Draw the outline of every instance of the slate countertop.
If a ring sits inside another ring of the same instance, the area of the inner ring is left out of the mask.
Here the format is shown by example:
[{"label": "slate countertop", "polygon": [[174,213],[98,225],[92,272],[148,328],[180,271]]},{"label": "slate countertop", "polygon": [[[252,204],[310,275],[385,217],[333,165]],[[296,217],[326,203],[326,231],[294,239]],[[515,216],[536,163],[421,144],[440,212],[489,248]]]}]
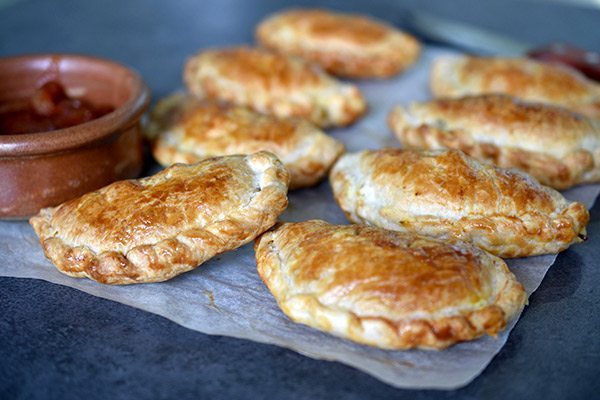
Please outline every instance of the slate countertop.
[{"label": "slate countertop", "polygon": [[[397,390],[343,364],[310,359],[285,349],[227,337],[209,336],[183,328],[161,317],[64,287],[38,280],[0,278],[0,399],[70,399],[245,398],[422,399],[439,398],[590,399],[600,394],[600,294],[600,204],[592,208],[588,241],[560,254],[516,326],[504,348],[478,379],[456,392]],[[187,56],[204,47],[252,42],[252,28],[264,15],[291,5],[319,6],[370,13],[393,22],[406,20],[409,11],[415,7],[468,21],[475,21],[536,44],[559,40],[600,51],[600,13],[598,9],[567,7],[557,2],[521,1],[452,2],[436,1],[299,1],[186,1],[134,0],[128,1],[0,0],[0,56],[39,52],[76,52],[116,59],[139,70],[151,87],[155,100],[180,87],[180,71]]]}]

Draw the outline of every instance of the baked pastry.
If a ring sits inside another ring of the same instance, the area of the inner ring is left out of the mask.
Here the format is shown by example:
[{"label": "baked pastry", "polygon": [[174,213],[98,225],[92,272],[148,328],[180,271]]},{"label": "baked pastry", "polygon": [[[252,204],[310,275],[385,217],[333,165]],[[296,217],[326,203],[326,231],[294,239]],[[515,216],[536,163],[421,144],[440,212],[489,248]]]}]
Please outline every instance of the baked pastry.
[{"label": "baked pastry", "polygon": [[420,52],[420,44],[415,38],[383,22],[361,15],[339,13],[316,9],[293,9],[274,14],[261,22],[256,31],[257,40],[263,46],[282,53],[301,57],[318,64],[332,74],[352,78],[385,78],[398,74],[410,66],[418,59]]},{"label": "baked pastry", "polygon": [[442,349],[454,343],[474,339],[484,334],[495,335],[505,327],[506,323],[521,311],[528,299],[524,289],[500,258],[491,255],[472,245],[458,241],[446,242],[412,233],[396,232],[363,225],[334,226],[322,221],[315,220],[305,222],[284,224],[256,239],[255,249],[258,272],[285,314],[294,321],[361,343],[387,349],[429,348]]},{"label": "baked pastry", "polygon": [[75,277],[88,277],[102,283],[113,284],[125,284],[163,281],[190,270],[219,253],[234,249],[250,241],[273,225],[287,205],[287,186],[289,175],[279,160],[272,153],[260,152],[252,155],[215,158],[191,165],[177,164],[153,176],[137,180],[120,181],[53,208],[43,209],[29,220],[38,236],[46,255],[62,273]]},{"label": "baked pastry", "polygon": [[294,58],[266,50],[246,47],[239,47],[204,51],[187,61],[184,73],[184,80],[189,92],[198,97],[230,102],[240,105],[246,105],[257,111],[283,117],[293,116],[306,118],[322,127],[349,125],[365,112],[366,104],[362,94],[356,86],[338,81],[328,75],[320,68],[298,58]]},{"label": "baked pastry", "polygon": [[254,112],[244,107],[199,101],[190,96],[176,94],[160,101],[152,112],[146,131],[149,136],[154,138],[152,146],[153,155],[164,167],[178,162],[193,163],[209,157],[236,154],[246,154],[264,150],[270,151],[278,156],[290,173],[290,188],[313,186],[322,179],[335,161],[344,151],[343,144],[327,135],[314,125],[306,120],[299,118],[279,118]]},{"label": "baked pastry", "polygon": [[431,73],[431,89],[435,97],[460,97],[468,95],[492,93],[502,93],[518,97],[530,101],[555,104],[594,118],[600,118],[600,85],[588,79],[577,71],[565,66],[559,66],[523,58],[464,57],[440,58],[434,63]]},{"label": "baked pastry", "polygon": [[481,163],[456,150],[422,152],[397,149],[376,150],[343,155],[334,166],[330,174],[330,180],[336,200],[350,221],[369,224],[392,230],[417,232],[436,238],[454,237],[474,244],[500,257],[517,257],[560,252],[575,243],[581,242],[585,236],[589,213],[583,204],[568,201],[558,192],[542,185],[528,175],[516,170],[499,168],[487,163]]},{"label": "baked pastry", "polygon": [[420,149],[433,149],[456,148],[479,160],[490,161],[501,167],[515,167],[529,173],[545,185],[558,189],[565,189],[577,184],[600,181],[600,121],[585,117],[562,108],[538,103],[527,103],[505,95],[490,94],[452,99],[448,98],[413,104],[406,108],[398,106],[390,113],[388,121],[391,128],[404,147]]}]

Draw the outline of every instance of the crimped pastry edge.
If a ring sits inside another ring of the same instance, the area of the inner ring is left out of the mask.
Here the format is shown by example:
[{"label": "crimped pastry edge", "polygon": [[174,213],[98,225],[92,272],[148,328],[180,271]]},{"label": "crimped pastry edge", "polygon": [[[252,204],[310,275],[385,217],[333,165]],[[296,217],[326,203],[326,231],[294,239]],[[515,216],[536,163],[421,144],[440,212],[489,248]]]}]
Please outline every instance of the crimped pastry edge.
[{"label": "crimped pastry edge", "polygon": [[[282,262],[279,256],[279,250],[274,244],[279,230],[288,223],[278,225],[257,238],[254,243],[258,274],[264,283],[272,293],[281,309],[291,320],[358,343],[390,350],[404,350],[416,348],[430,350],[441,350],[459,342],[476,339],[486,334],[493,336],[505,328],[507,323],[519,314],[527,303],[527,295],[523,287],[508,269],[504,261],[474,246],[462,243],[493,263],[495,267],[504,272],[505,283],[495,294],[493,303],[479,309],[457,315],[438,318],[433,321],[419,318],[394,321],[384,317],[362,317],[349,310],[333,309],[321,303],[314,293],[304,293],[287,298],[286,294],[290,292],[289,281],[281,271]],[[430,241],[441,241],[424,237]]]},{"label": "crimped pastry edge", "polygon": [[[245,208],[228,215],[226,219],[220,220],[201,228],[194,228],[151,245],[144,245],[131,248],[125,254],[114,251],[106,251],[98,254],[86,246],[70,246],[57,236],[59,228],[52,225],[51,220],[53,215],[61,206],[43,209],[29,221],[39,238],[43,249],[46,255],[60,271],[70,276],[80,278],[87,277],[101,283],[110,284],[126,284],[160,282],[191,270],[218,254],[242,246],[275,224],[277,218],[287,207],[287,184],[290,176],[275,155],[267,152],[259,152],[245,157],[253,169],[263,169],[257,178],[261,189],[255,194]],[[104,273],[114,271],[122,272],[115,276]],[[149,269],[153,272],[151,274],[143,273]],[[157,275],[156,271],[167,271]],[[241,230],[245,237],[240,237]]]},{"label": "crimped pastry edge", "polygon": [[[421,217],[413,224],[398,224],[381,215],[381,209],[371,209],[376,217],[364,215],[360,211],[358,205],[364,201],[358,194],[364,182],[352,191],[353,185],[344,172],[363,174],[359,169],[361,155],[369,151],[362,151],[354,153],[348,153],[339,158],[331,169],[329,178],[335,200],[344,213],[348,220],[354,223],[360,223],[403,232],[419,232],[427,236],[435,238],[445,238],[450,235],[464,241],[470,242],[494,255],[505,258],[521,257],[557,253],[566,249],[571,245],[582,242],[586,237],[586,226],[589,219],[589,212],[583,204],[576,202],[571,202],[552,219],[552,224],[557,230],[554,236],[559,237],[567,236],[561,240],[556,240],[548,242],[536,241],[526,246],[522,243],[516,244],[505,243],[501,245],[490,243],[488,235],[477,236],[477,231],[481,225],[480,216],[476,215],[472,218],[453,221],[438,217],[431,221]],[[500,237],[512,234],[519,238],[519,232],[527,232],[530,227],[522,220],[522,216],[516,216],[517,224],[512,217],[511,222],[519,231],[504,229],[504,234],[495,236]],[[341,171],[341,164],[348,162],[348,158],[358,158],[352,162],[358,166],[352,171]],[[498,216],[499,219],[494,229],[507,228],[502,222],[502,216]],[[551,188],[541,186],[553,196],[563,196]],[[519,171],[514,172],[531,179],[526,174]],[[463,228],[466,223],[467,229]]]},{"label": "crimped pastry edge", "polygon": [[517,168],[531,175],[543,184],[558,190],[564,190],[583,183],[594,183],[600,181],[600,148],[593,151],[582,148],[572,151],[563,157],[558,158],[549,154],[522,149],[516,147],[498,146],[490,142],[479,142],[472,138],[468,130],[445,129],[429,124],[413,124],[409,122],[410,108],[397,105],[388,113],[388,125],[403,147],[422,150],[457,149],[472,157],[481,161],[490,161],[502,168]]}]

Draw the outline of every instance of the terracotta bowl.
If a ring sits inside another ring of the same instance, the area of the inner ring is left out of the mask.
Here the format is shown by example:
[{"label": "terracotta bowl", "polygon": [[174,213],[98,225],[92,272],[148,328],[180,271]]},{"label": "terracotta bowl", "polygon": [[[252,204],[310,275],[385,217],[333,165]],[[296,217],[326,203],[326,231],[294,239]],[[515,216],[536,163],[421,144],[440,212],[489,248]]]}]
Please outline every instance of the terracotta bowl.
[{"label": "terracotta bowl", "polygon": [[140,118],[148,106],[150,98],[149,89],[137,73],[117,63],[93,57],[74,55],[32,55],[0,58],[0,103],[31,97],[37,87],[50,80],[59,81],[65,88],[70,97],[80,97],[95,104],[109,104],[116,110],[97,119],[68,128],[47,132],[13,135],[0,134],[0,219],[26,218],[38,212],[41,208],[56,205],[117,180],[136,177],[141,171],[143,161]]}]

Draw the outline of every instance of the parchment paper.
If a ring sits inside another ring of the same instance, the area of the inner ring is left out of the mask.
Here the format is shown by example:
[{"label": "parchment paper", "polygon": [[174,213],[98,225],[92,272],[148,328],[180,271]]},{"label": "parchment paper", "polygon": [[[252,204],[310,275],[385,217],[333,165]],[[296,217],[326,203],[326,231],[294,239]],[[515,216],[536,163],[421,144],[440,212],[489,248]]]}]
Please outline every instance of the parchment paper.
[{"label": "parchment paper", "polygon": [[[251,244],[217,257],[194,270],[165,283],[127,286],[105,286],[86,279],[75,279],[61,274],[45,258],[32,229],[26,222],[0,222],[0,276],[35,278],[72,287],[96,296],[116,301],[166,317],[179,324],[204,333],[230,336],[286,347],[313,358],[337,361],[352,366],[396,387],[452,389],[466,385],[479,375],[505,343],[515,321],[496,338],[485,337],[475,341],[460,344],[444,351],[385,351],[356,344],[292,322],[286,318],[256,273],[253,249]],[[399,78],[383,81],[363,82],[359,84],[367,97],[370,108],[369,115],[352,127],[330,132],[345,143],[349,151],[398,145],[386,126],[386,116],[393,105],[429,99],[427,80],[429,67],[434,58],[451,52],[438,48],[427,48],[418,65]],[[318,187],[290,192],[290,207],[280,219],[290,221],[299,221],[318,218],[334,223],[346,224],[347,220],[334,202],[329,184],[325,182]],[[529,294],[536,290],[556,256],[552,255],[507,261],[509,265]],[[569,199],[582,201],[590,208],[600,190],[600,185],[587,185],[564,193]]]}]

